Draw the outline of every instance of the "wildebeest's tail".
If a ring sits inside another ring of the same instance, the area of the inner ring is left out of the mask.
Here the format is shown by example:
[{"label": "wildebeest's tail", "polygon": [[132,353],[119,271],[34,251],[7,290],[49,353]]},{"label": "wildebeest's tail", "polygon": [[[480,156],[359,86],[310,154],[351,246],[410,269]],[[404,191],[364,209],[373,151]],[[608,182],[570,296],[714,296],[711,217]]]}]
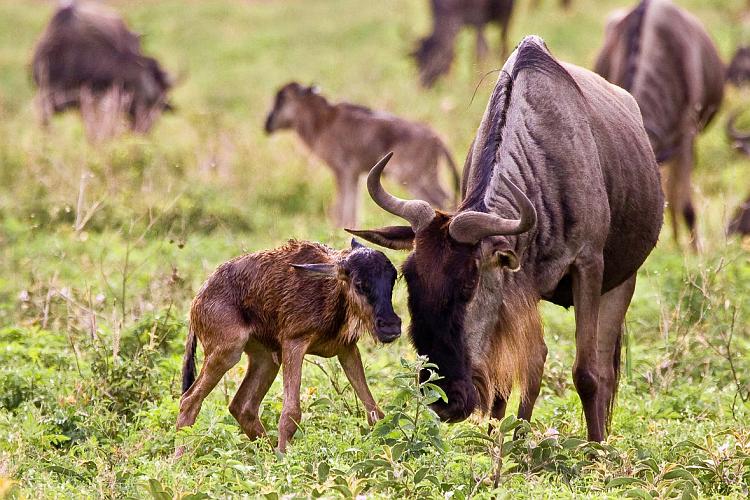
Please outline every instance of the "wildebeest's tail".
[{"label": "wildebeest's tail", "polygon": [[454,205],[457,206],[460,201],[461,177],[459,173],[456,165],[450,153],[444,144],[441,143],[441,148],[445,158],[453,180],[454,194]]},{"label": "wildebeest's tail", "polygon": [[197,344],[197,338],[192,328],[189,328],[188,336],[186,342],[185,352],[183,360],[182,379],[182,394],[186,393],[193,384],[195,380],[195,373],[196,369],[195,364],[195,355]]}]

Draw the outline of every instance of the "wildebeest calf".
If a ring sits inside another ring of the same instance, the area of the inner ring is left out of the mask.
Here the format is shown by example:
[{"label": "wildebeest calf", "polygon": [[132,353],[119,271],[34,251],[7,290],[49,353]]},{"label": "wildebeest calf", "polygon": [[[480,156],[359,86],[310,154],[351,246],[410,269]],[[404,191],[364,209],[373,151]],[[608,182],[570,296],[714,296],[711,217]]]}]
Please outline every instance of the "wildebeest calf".
[{"label": "wildebeest calf", "polygon": [[[248,356],[247,372],[229,408],[247,436],[253,439],[266,433],[258,416],[260,403],[283,365],[283,407],[279,424],[278,449],[284,452],[300,421],[301,411],[299,398],[302,364],[305,353],[326,357],[337,356],[347,377],[366,409],[368,422],[373,423],[383,416],[368,388],[359,352],[356,344],[363,331],[368,330],[381,342],[391,342],[400,335],[401,321],[392,308],[391,297],[397,272],[385,255],[352,240],[351,249],[338,251],[316,243],[292,241],[277,249],[240,256],[220,266],[201,288],[191,306],[190,325],[183,368],[183,393],[177,425],[177,429],[194,424],[204,400],[226,372],[239,361],[244,351]],[[195,380],[195,352],[198,339],[204,348],[205,360],[199,375]],[[175,454],[181,455],[184,450],[180,446]]]},{"label": "wildebeest calf", "polygon": [[750,82],[750,46],[739,46],[731,61],[727,71],[727,81],[738,87],[746,85]]},{"label": "wildebeest calf", "polygon": [[[172,85],[171,79],[154,58],[143,55],[138,35],[130,31],[122,19],[114,13],[95,5],[72,3],[56,11],[35,49],[32,64],[33,79],[38,88],[37,102],[43,124],[47,125],[50,115],[77,107],[85,116],[87,108],[93,115],[106,99],[110,101],[108,112],[114,115],[126,113],[131,129],[140,132],[147,132],[161,111],[171,109],[166,96]],[[95,133],[101,136],[102,123],[86,123],[89,135]]]},{"label": "wildebeest calf", "polygon": [[441,158],[447,163],[457,187],[460,181],[456,167],[445,145],[433,130],[423,124],[411,122],[389,114],[371,110],[365,107],[346,103],[332,104],[313,87],[308,87],[292,82],[285,85],[277,92],[273,108],[267,117],[265,128],[269,134],[282,129],[294,129],[309,149],[332,169],[336,178],[337,198],[333,212],[334,221],[342,227],[356,225],[359,200],[358,181],[386,151],[394,151],[393,179],[407,186],[416,195],[439,207],[447,207],[452,197],[441,186],[438,173],[438,164]]},{"label": "wildebeest calf", "polygon": [[506,57],[508,50],[508,29],[512,14],[515,0],[430,0],[433,18],[433,29],[430,35],[420,40],[418,46],[413,55],[419,65],[421,83],[426,87],[431,87],[440,76],[448,72],[453,61],[455,40],[461,29],[467,25],[475,28],[477,37],[476,48],[478,58],[483,59],[488,51],[487,44],[484,35],[484,29],[487,24],[496,23],[501,27],[501,47],[502,57]]}]

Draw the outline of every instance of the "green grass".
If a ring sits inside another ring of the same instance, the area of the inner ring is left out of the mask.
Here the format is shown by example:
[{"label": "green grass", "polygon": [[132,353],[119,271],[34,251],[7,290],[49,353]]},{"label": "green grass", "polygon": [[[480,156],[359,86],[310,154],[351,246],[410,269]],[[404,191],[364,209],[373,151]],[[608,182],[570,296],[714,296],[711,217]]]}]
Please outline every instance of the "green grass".
[{"label": "green grass", "polygon": [[[750,379],[750,257],[739,241],[723,237],[727,218],[748,192],[748,160],[731,151],[722,131],[727,112],[750,102],[748,93],[730,89],[721,116],[699,140],[695,182],[701,234],[706,247],[702,256],[682,256],[667,232],[643,269],[629,315],[624,371],[610,437],[602,446],[582,442],[585,430],[580,404],[571,382],[574,336],[572,312],[543,305],[549,354],[543,390],[531,426],[506,419],[503,436],[486,437],[486,422],[476,418],[456,426],[438,425],[423,405],[430,400],[412,382],[418,363],[406,337],[386,348],[362,341],[368,380],[389,417],[372,432],[344,376],[332,360],[310,360],[303,373],[303,423],[287,456],[278,458],[267,441],[248,442],[226,407],[244,372],[244,362],[230,372],[205,403],[195,426],[176,434],[174,428],[179,398],[179,372],[190,297],[216,265],[240,253],[276,246],[292,236],[344,246],[348,237],[325,217],[333,194],[332,176],[287,133],[265,138],[261,127],[276,88],[290,80],[319,83],[324,93],[429,123],[444,137],[460,163],[471,141],[495,80],[481,77],[503,61],[474,64],[472,34],[461,35],[454,71],[431,91],[420,90],[408,53],[416,39],[430,27],[426,1],[280,0],[110,1],[144,37],[145,47],[186,80],[173,93],[178,112],[162,118],[148,137],[126,136],[96,148],[86,143],[80,121],[73,115],[55,118],[49,133],[36,126],[27,66],[34,43],[52,11],[49,3],[0,1],[0,497],[88,497],[285,496],[450,497],[747,496],[750,485],[750,413],[747,401]],[[568,14],[548,0],[534,13],[522,1],[511,31],[513,40],[532,32],[543,36],[556,56],[590,68],[600,44],[606,12],[632,2],[609,0],[577,0]],[[744,0],[680,0],[705,22],[727,60],[736,42],[748,39],[738,23]],[[263,422],[274,434],[282,403],[278,379],[263,404]],[[363,226],[393,223],[393,219],[365,200]],[[394,296],[397,312],[407,320],[405,284],[398,282]],[[181,461],[171,459],[176,440],[190,449]],[[510,431],[519,425],[526,431],[514,440]],[[94,206],[86,225],[73,226]],[[406,433],[397,430],[393,419],[401,419]],[[494,469],[501,470],[496,484],[490,478]],[[388,252],[399,263],[404,255]]]}]

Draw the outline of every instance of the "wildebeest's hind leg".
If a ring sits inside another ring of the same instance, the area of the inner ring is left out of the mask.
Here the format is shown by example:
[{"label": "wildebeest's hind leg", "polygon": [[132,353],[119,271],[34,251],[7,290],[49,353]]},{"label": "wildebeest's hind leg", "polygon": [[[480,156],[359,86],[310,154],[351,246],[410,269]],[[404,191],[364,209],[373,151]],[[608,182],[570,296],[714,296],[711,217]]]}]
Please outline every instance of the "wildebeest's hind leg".
[{"label": "wildebeest's hind leg", "polygon": [[598,401],[599,381],[597,352],[598,344],[597,339],[598,317],[603,271],[603,257],[589,252],[578,256],[571,269],[576,329],[576,356],[573,369],[574,384],[581,400],[586,421],[589,440],[600,442],[604,439],[605,425],[599,411]]},{"label": "wildebeest's hind leg", "polygon": [[[181,398],[179,414],[177,421],[177,429],[193,425],[201,408],[202,403],[228,370],[232,368],[240,360],[247,337],[247,331],[244,325],[237,324],[221,329],[214,329],[202,337],[205,353],[205,360],[198,377]],[[177,448],[176,456],[182,455],[183,448]]]},{"label": "wildebeest's hind leg", "polygon": [[679,219],[684,219],[690,233],[691,245],[694,251],[698,251],[700,244],[697,232],[695,211],[692,200],[692,186],[691,177],[694,163],[693,136],[687,133],[679,147],[678,154],[670,164],[667,182],[667,197],[675,241],[679,244]]},{"label": "wildebeest's hind leg", "polygon": [[631,278],[602,296],[599,311],[598,348],[599,375],[600,383],[598,396],[599,412],[609,428],[610,418],[619,379],[621,348],[624,320],[635,289],[636,275],[634,274]]},{"label": "wildebeest's hind leg", "polygon": [[261,402],[270,388],[278,373],[280,366],[272,353],[261,346],[246,350],[248,357],[248,368],[245,376],[229,407],[231,413],[235,418],[246,435],[251,439],[265,435],[265,430],[259,418],[259,410]]},{"label": "wildebeest's hind leg", "polygon": [[384,416],[374,399],[369,389],[366,379],[359,350],[356,344],[352,344],[342,349],[338,356],[339,361],[347,377],[355,392],[363,404],[367,413],[368,424],[372,425]]}]

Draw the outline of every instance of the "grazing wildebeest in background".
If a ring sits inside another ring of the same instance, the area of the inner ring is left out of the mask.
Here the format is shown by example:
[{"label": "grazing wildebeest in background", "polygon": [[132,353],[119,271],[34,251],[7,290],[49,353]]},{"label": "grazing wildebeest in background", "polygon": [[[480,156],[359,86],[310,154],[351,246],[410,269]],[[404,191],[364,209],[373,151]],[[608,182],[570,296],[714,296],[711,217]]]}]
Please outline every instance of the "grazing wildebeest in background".
[{"label": "grazing wildebeest in background", "polygon": [[[141,132],[148,131],[156,118],[164,109],[171,109],[167,101],[167,93],[172,85],[171,79],[155,59],[142,54],[138,35],[130,31],[122,19],[114,13],[95,5],[72,3],[57,10],[36,46],[32,62],[33,79],[38,88],[37,102],[42,121],[46,126],[52,114],[75,108],[79,109],[86,119],[86,113],[96,114],[97,110],[116,115],[114,120],[126,113],[131,130]],[[86,123],[90,135],[102,134],[102,123]]]},{"label": "grazing wildebeest in background", "polygon": [[426,125],[405,120],[387,113],[374,111],[362,106],[345,103],[331,103],[314,88],[292,82],[285,85],[277,92],[273,106],[266,120],[265,129],[269,134],[281,129],[294,129],[307,147],[333,170],[337,188],[337,198],[333,212],[334,221],[342,227],[356,225],[359,199],[358,181],[387,150],[395,151],[395,167],[392,177],[398,182],[408,187],[414,195],[423,198],[440,207],[447,207],[453,198],[440,184],[438,167],[440,160],[444,159],[451,172],[457,190],[460,179],[455,165],[445,145],[433,130]]},{"label": "grazing wildebeest in background", "polygon": [[506,57],[508,50],[508,29],[514,6],[514,0],[431,0],[433,23],[432,33],[419,41],[417,49],[412,54],[419,66],[421,83],[426,87],[432,86],[438,78],[449,71],[454,57],[454,48],[456,37],[464,26],[473,26],[476,30],[476,49],[478,59],[483,59],[489,50],[484,34],[484,29],[487,24],[494,23],[498,24],[501,30],[501,48],[502,57]]},{"label": "grazing wildebeest in background", "polygon": [[730,223],[727,230],[727,234],[739,234],[743,236],[747,236],[750,235],[750,196],[737,210],[734,217]]},{"label": "grazing wildebeest in background", "polygon": [[[572,0],[560,0],[559,5],[566,9],[570,8],[572,4]],[[532,7],[534,8],[538,8],[540,3],[540,0],[533,0],[532,3]]]},{"label": "grazing wildebeest in background", "polygon": [[604,46],[596,63],[596,72],[630,92],[639,104],[646,129],[658,162],[669,164],[665,188],[675,237],[679,243],[678,218],[683,218],[690,231],[693,248],[697,249],[699,245],[695,221],[696,215],[692,200],[691,174],[694,163],[694,144],[696,137],[710,122],[720,107],[724,92],[725,70],[714,43],[698,19],[668,0],[643,0],[631,12],[614,14],[607,27]]},{"label": "grazing wildebeest in background", "polygon": [[526,37],[504,65],[467,158],[463,201],[455,214],[435,210],[423,200],[402,201],[386,192],[379,182],[387,157],[374,167],[367,180],[372,199],[385,210],[408,221],[411,225],[349,231],[387,248],[413,250],[403,265],[411,317],[410,337],[418,352],[437,364],[448,403],[437,402],[433,408],[443,420],[458,421],[467,417],[477,408],[501,419],[513,382],[521,387],[520,418],[530,418],[539,389],[546,352],[537,304],[540,299],[576,309],[576,355],[572,378],[582,401],[590,440],[603,440],[618,382],[622,326],[635,286],[636,273],[655,245],[662,225],[663,201],[658,168],[635,101],[628,93],[587,70],[554,60],[540,37]]},{"label": "grazing wildebeest in background", "polygon": [[750,81],[750,47],[746,46],[739,46],[731,61],[727,70],[727,80],[738,87],[745,85]]},{"label": "grazing wildebeest in background", "polygon": [[[203,285],[192,304],[183,370],[183,391],[177,428],[193,425],[205,398],[228,370],[239,361],[244,351],[248,356],[248,370],[228,409],[251,440],[266,433],[259,418],[260,403],[283,365],[283,407],[279,424],[278,449],[284,452],[301,419],[299,396],[303,357],[307,354],[329,357],[337,356],[347,377],[366,409],[368,422],[373,423],[383,416],[367,386],[357,342],[364,330],[371,331],[380,342],[391,342],[400,335],[401,321],[392,308],[391,297],[397,272],[385,255],[353,241],[349,250],[337,251],[316,243],[292,241],[280,248],[241,256],[221,265]],[[198,339],[204,348],[205,360],[199,376],[195,380],[195,352]]]}]

